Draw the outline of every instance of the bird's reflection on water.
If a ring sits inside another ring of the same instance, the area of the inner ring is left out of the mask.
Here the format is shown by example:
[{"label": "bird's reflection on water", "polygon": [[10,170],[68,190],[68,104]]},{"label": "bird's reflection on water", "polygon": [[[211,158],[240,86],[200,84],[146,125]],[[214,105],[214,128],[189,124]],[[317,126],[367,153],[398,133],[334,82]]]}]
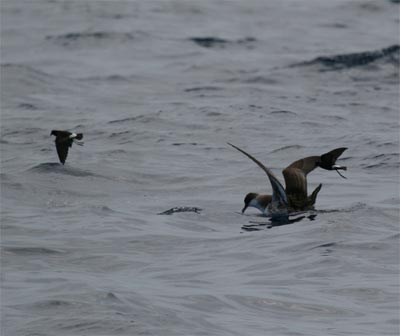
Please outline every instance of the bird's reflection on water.
[{"label": "bird's reflection on water", "polygon": [[292,218],[288,216],[284,216],[272,218],[269,218],[267,222],[262,222],[250,221],[250,224],[243,225],[241,228],[245,231],[249,232],[254,231],[258,231],[266,229],[271,229],[271,228],[285,225],[294,224],[294,223],[302,221],[304,219],[308,219],[311,221],[315,220],[315,219],[317,215],[315,213],[308,215],[302,215],[298,217]]}]

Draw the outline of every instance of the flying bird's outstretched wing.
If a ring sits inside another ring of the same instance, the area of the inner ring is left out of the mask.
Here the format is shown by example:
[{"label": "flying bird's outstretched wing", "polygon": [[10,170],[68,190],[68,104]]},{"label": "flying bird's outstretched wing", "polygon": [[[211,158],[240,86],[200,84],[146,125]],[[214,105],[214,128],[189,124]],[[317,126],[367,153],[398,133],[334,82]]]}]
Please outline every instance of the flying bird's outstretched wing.
[{"label": "flying bird's outstretched wing", "polygon": [[58,156],[61,163],[64,164],[66,160],[68,154],[68,150],[72,143],[72,140],[68,138],[59,138],[61,139],[56,139],[56,147]]}]

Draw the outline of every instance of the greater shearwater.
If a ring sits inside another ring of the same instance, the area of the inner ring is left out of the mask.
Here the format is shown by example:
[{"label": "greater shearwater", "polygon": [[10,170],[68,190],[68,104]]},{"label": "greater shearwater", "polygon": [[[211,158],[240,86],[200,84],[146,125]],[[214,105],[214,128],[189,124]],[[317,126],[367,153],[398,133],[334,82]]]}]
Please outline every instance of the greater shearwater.
[{"label": "greater shearwater", "polygon": [[83,145],[83,142],[76,141],[78,140],[82,140],[84,134],[80,133],[73,133],[68,131],[60,130],[52,130],[50,135],[54,135],[56,137],[55,142],[58,156],[61,163],[64,164],[66,160],[68,153],[69,147],[72,147],[72,143],[74,142],[79,145]]},{"label": "greater shearwater", "polygon": [[337,158],[348,148],[338,148],[331,151],[320,156],[311,156],[295,161],[283,170],[284,180],[285,178],[286,190],[272,172],[259,161],[249,154],[235,145],[228,143],[228,144],[244,154],[257,164],[267,175],[270,181],[273,191],[273,195],[262,195],[255,193],[251,193],[247,194],[244,201],[245,203],[242,213],[249,207],[255,207],[265,214],[273,217],[287,215],[291,212],[302,211],[313,209],[318,193],[322,187],[321,183],[308,197],[307,190],[307,174],[318,167],[328,170],[335,170],[343,177],[338,170],[347,170],[346,166],[335,165]]}]

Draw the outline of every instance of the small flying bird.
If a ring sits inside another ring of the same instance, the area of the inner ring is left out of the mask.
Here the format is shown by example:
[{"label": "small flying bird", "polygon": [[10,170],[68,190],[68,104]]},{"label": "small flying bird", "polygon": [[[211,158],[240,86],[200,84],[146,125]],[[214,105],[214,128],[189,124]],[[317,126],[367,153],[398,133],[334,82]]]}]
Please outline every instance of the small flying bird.
[{"label": "small flying bird", "polygon": [[348,170],[345,166],[336,165],[336,160],[347,148],[338,148],[320,156],[311,156],[295,161],[282,171],[285,180],[286,190],[272,172],[259,161],[252,156],[233,144],[227,143],[245,155],[257,164],[267,175],[270,181],[273,191],[273,195],[260,195],[256,193],[251,193],[247,194],[244,200],[245,204],[242,213],[249,207],[255,207],[265,214],[271,216],[280,216],[287,215],[291,212],[308,210],[313,209],[317,196],[322,186],[321,184],[313,191],[311,195],[307,195],[307,174],[318,167],[328,170],[336,170],[340,176],[345,177],[337,170]]},{"label": "small flying bird", "polygon": [[54,135],[56,137],[55,141],[57,152],[60,162],[64,165],[65,162],[68,154],[69,147],[72,147],[72,143],[76,143],[78,145],[83,146],[83,142],[77,140],[82,140],[83,138],[83,134],[81,133],[73,133],[68,131],[60,130],[52,130],[50,135]]}]

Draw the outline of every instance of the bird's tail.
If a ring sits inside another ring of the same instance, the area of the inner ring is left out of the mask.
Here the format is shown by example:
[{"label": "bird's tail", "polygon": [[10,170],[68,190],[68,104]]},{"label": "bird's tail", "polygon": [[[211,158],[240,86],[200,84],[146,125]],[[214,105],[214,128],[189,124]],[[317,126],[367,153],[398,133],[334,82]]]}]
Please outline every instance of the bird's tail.
[{"label": "bird's tail", "polygon": [[82,141],[78,141],[74,139],[73,141],[76,145],[83,146],[84,144],[84,142]]}]

